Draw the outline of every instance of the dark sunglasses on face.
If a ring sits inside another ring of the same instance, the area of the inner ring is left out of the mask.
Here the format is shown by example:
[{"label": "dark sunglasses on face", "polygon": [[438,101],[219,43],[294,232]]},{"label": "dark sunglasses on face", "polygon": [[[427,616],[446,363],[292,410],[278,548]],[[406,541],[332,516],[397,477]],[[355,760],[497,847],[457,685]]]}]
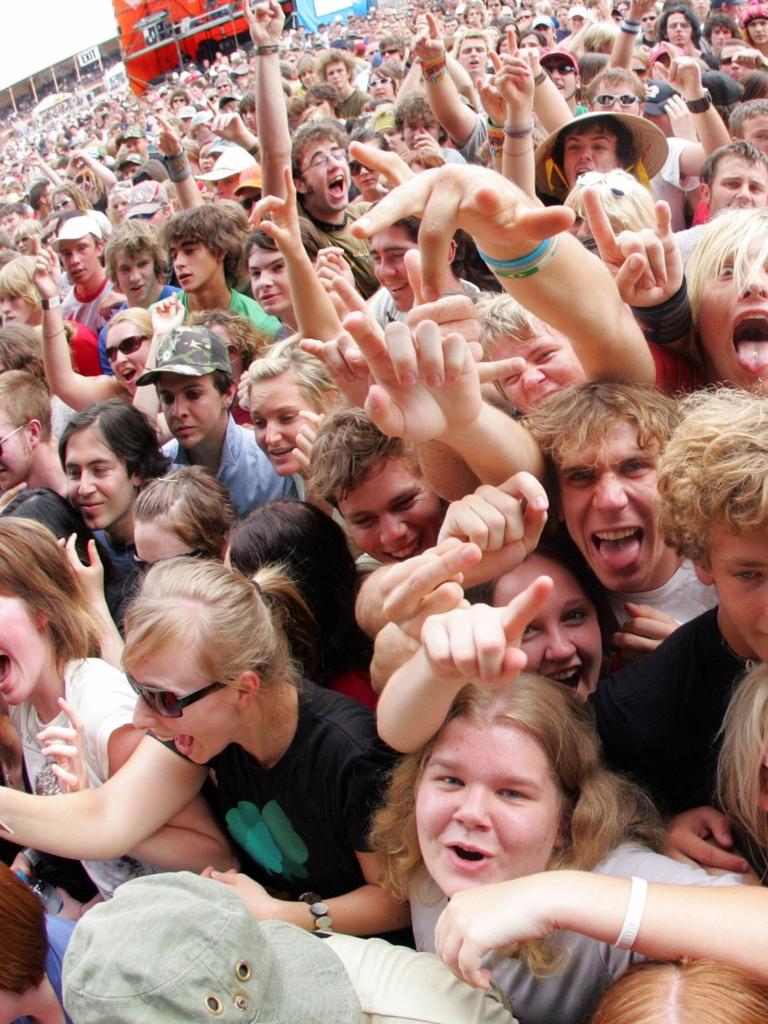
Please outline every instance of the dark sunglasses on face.
[{"label": "dark sunglasses on face", "polygon": [[170,691],[151,688],[138,683],[130,674],[126,673],[126,677],[134,692],[154,711],[161,716],[171,718],[178,718],[182,716],[184,709],[202,699],[211,693],[223,688],[224,684],[217,682],[210,683],[183,697],[178,696]]},{"label": "dark sunglasses on face", "polygon": [[349,161],[349,168],[351,176],[356,176],[366,169],[360,162],[356,161]]},{"label": "dark sunglasses on face", "polygon": [[116,359],[119,352],[125,355],[130,355],[134,353],[139,349],[143,342],[147,340],[147,336],[142,336],[136,335],[124,339],[115,346],[110,346],[105,348],[105,354],[108,362],[113,363]]},{"label": "dark sunglasses on face", "polygon": [[562,63],[558,64],[548,64],[542,65],[547,72],[555,72],[561,75],[570,74],[575,74],[575,69],[570,63]]}]

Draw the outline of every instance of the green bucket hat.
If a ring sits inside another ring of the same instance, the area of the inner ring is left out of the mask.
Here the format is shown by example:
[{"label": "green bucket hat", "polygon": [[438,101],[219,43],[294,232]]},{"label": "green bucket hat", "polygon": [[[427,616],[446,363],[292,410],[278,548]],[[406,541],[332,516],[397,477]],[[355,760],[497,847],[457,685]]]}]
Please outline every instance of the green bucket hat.
[{"label": "green bucket hat", "polygon": [[141,386],[155,382],[164,373],[172,373],[193,377],[199,377],[220,370],[232,376],[231,362],[226,344],[214,332],[202,327],[179,327],[172,329],[158,347],[155,368],[145,371],[137,380],[137,385]]},{"label": "green bucket hat", "polygon": [[76,1024],[135,1024],[139,1021],[155,1024],[256,1024],[362,1024],[362,1007],[342,962],[320,936],[279,921],[257,922],[233,890],[216,881],[185,872],[152,875],[130,881],[119,887],[112,899],[94,907],[77,923],[64,960],[64,1005]]}]

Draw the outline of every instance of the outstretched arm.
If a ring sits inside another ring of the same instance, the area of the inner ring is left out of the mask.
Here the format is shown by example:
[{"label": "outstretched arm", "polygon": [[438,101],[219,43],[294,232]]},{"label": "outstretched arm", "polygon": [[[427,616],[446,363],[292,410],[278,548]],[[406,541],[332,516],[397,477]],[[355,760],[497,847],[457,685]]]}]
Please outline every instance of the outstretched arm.
[{"label": "outstretched arm", "polygon": [[477,121],[477,114],[462,102],[456,85],[447,68],[448,59],[435,17],[427,13],[428,29],[416,38],[413,45],[413,52],[421,64],[425,90],[429,104],[436,118],[456,145],[460,147],[466,144],[475,128]]},{"label": "outstretched arm", "polygon": [[284,15],[277,0],[264,0],[251,9],[250,0],[244,0],[244,13],[249,25],[250,35],[256,49],[256,75],[255,86],[257,131],[260,147],[260,156],[264,196],[285,197],[283,169],[290,165],[291,155],[291,141],[279,64],[279,48],[282,38]]},{"label": "outstretched arm", "polygon": [[[80,410],[93,403],[116,397],[126,397],[126,391],[116,378],[107,376],[89,377],[81,375],[73,369],[70,351],[65,332],[60,307],[43,310],[43,360],[46,378],[52,392],[73,409]],[[60,288],[57,256],[49,249],[43,249],[36,258],[34,281],[36,289],[42,300],[57,298],[60,294]]]},{"label": "outstretched arm", "polygon": [[[555,930],[573,931],[606,943],[615,943],[625,921],[632,881],[590,872],[556,870],[456,893],[439,919],[436,930],[436,947],[440,956],[459,977],[478,988],[488,988],[491,973],[481,963],[483,956],[492,950],[550,935]],[[728,964],[768,981],[768,891],[751,887],[650,884],[638,934],[631,948],[638,953],[661,960],[709,958]]]},{"label": "outstretched arm", "polygon": [[455,697],[467,683],[490,687],[498,687],[514,680],[525,667],[527,660],[519,645],[524,629],[539,611],[551,592],[553,582],[547,577],[540,577],[502,609],[480,604],[429,617],[422,628],[420,648],[390,679],[380,697],[377,709],[377,725],[380,737],[395,749],[405,753],[416,751],[438,731]]}]

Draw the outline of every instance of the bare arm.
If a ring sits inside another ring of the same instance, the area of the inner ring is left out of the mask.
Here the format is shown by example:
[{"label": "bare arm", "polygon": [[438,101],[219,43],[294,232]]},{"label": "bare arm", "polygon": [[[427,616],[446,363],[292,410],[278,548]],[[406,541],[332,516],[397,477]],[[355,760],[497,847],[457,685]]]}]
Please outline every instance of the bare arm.
[{"label": "bare arm", "polygon": [[[74,371],[60,307],[43,310],[42,332],[43,336],[43,359],[46,378],[52,391],[68,405],[78,411],[93,403],[116,397],[126,397],[126,391],[116,378],[106,376],[86,377]],[[50,250],[42,250],[37,257],[34,282],[41,299],[55,299],[60,293],[57,256]]]},{"label": "bare arm", "polygon": [[[474,130],[477,122],[477,114],[462,103],[457,87],[447,69],[447,62],[452,59],[447,57],[436,21],[432,14],[427,14],[429,29],[414,40],[413,53],[421,62],[425,90],[429,104],[436,118],[456,145],[464,146]],[[439,64],[434,63],[442,60],[445,64],[441,71]]]},{"label": "bare arm", "polygon": [[[276,195],[267,196],[256,205],[253,214],[255,222],[260,222],[261,229],[273,239],[284,258],[299,333],[305,337],[311,337],[321,341],[329,341],[337,336],[341,329],[341,324],[328,294],[319,278],[303,246],[300,233],[296,201],[296,193],[289,165],[283,168],[283,178],[280,194],[286,198],[281,199]],[[260,220],[268,215],[271,219]]]},{"label": "bare arm", "polygon": [[[436,930],[436,950],[455,973],[477,987],[488,987],[490,973],[481,966],[481,957],[491,949],[546,936],[559,929],[577,932],[606,943],[614,943],[620,934],[628,905],[631,880],[593,873],[564,870],[544,873],[457,893],[441,917]],[[763,980],[768,980],[768,893],[765,889],[738,885],[717,887],[706,886],[650,884],[639,931],[632,948],[636,953],[662,960],[711,958],[733,966]]]},{"label": "bare arm", "polygon": [[5,788],[0,789],[0,832],[9,832],[14,842],[74,859],[109,859],[119,857],[156,831],[187,805],[200,788],[205,778],[205,769],[182,758],[150,736],[141,741],[136,750],[120,770],[100,787],[66,795],[40,797]]},{"label": "bare arm", "polygon": [[203,204],[203,199],[192,176],[188,161],[180,139],[173,127],[164,117],[156,114],[156,119],[159,130],[157,137],[158,146],[167,160],[167,166],[182,209],[189,209]]},{"label": "bare arm", "polygon": [[95,177],[99,179],[105,187],[107,194],[117,183],[117,178],[111,170],[100,161],[91,157],[85,150],[77,150],[73,155],[73,159],[78,159],[91,170]]},{"label": "bare arm", "polygon": [[262,195],[285,197],[283,170],[291,162],[291,141],[279,64],[279,52],[258,54],[258,47],[280,46],[285,16],[276,0],[264,0],[251,10],[249,0],[244,0],[244,13],[248,21],[251,38],[257,48],[255,89],[256,101],[257,132],[260,144],[260,155],[263,185]]},{"label": "bare arm", "polygon": [[[395,930],[406,926],[410,920],[410,911],[407,903],[397,900],[385,891],[378,882],[381,875],[381,866],[377,854],[356,851],[356,855],[367,884],[340,896],[323,901],[327,907],[327,914],[331,917],[333,930],[339,933],[364,936]],[[242,874],[210,872],[210,877],[233,888],[257,920],[281,920],[311,931],[314,927],[315,918],[305,902],[281,900],[271,897],[261,885]]]},{"label": "bare arm", "polygon": [[503,609],[480,604],[428,617],[421,631],[421,645],[415,655],[393,674],[380,697],[377,707],[377,728],[382,739],[395,749],[404,753],[416,751],[436,733],[442,724],[455,697],[467,683],[494,688],[515,680],[528,661],[519,647],[523,631],[551,593],[552,581],[541,576]]},{"label": "bare arm", "polygon": [[[694,123],[701,145],[697,147],[687,147],[681,156],[681,174],[690,177],[697,176],[700,172],[706,157],[719,148],[729,144],[731,140],[727,129],[714,104],[710,104],[709,108],[703,112],[692,115]],[[702,83],[700,62],[693,57],[676,57],[670,67],[669,84],[678,90],[686,102],[699,100],[707,95]]]}]

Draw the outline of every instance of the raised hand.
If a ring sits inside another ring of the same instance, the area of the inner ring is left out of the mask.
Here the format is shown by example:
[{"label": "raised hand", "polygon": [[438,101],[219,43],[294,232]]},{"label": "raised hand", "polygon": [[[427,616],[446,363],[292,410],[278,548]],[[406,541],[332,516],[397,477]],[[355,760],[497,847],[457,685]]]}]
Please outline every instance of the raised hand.
[{"label": "raised hand", "polygon": [[541,576],[503,608],[479,604],[432,616],[425,621],[421,635],[422,651],[433,677],[449,683],[469,682],[488,687],[499,687],[513,681],[527,665],[527,657],[519,646],[525,629],[538,613],[552,591],[553,583],[549,577]]},{"label": "raised hand", "polygon": [[154,334],[165,334],[182,325],[186,314],[186,310],[176,294],[156,304],[151,311],[153,330]]},{"label": "raised hand", "polygon": [[517,186],[490,170],[474,166],[453,164],[418,174],[410,181],[394,189],[352,226],[352,233],[361,238],[367,238],[405,216],[417,216],[422,220],[419,235],[425,296],[428,301],[439,298],[451,242],[457,227],[466,230],[486,254],[498,259],[514,259],[530,253],[541,241],[567,229],[573,221],[573,213],[565,207],[537,207]]},{"label": "raised hand", "polygon": [[55,252],[49,247],[44,247],[36,257],[33,281],[41,299],[50,299],[61,295],[61,279],[58,258]]},{"label": "raised hand", "polygon": [[248,23],[251,39],[255,46],[269,45],[281,43],[285,18],[282,8],[275,0],[265,0],[252,6],[249,0],[244,0],[244,15]]},{"label": "raised hand", "polygon": [[43,756],[53,758],[55,762],[50,768],[58,778],[62,792],[75,792],[88,788],[89,784],[85,754],[85,743],[82,723],[74,710],[64,698],[58,698],[58,703],[70,723],[69,727],[49,725],[36,736],[42,745],[41,752]]},{"label": "raised hand", "polygon": [[611,272],[624,302],[637,307],[649,307],[661,303],[675,295],[682,284],[683,272],[679,250],[671,229],[671,214],[668,205],[662,201],[656,202],[656,230],[647,229],[637,232],[623,231],[616,237],[596,190],[588,188],[584,191],[584,206],[590,230],[596,242],[601,259]]}]

